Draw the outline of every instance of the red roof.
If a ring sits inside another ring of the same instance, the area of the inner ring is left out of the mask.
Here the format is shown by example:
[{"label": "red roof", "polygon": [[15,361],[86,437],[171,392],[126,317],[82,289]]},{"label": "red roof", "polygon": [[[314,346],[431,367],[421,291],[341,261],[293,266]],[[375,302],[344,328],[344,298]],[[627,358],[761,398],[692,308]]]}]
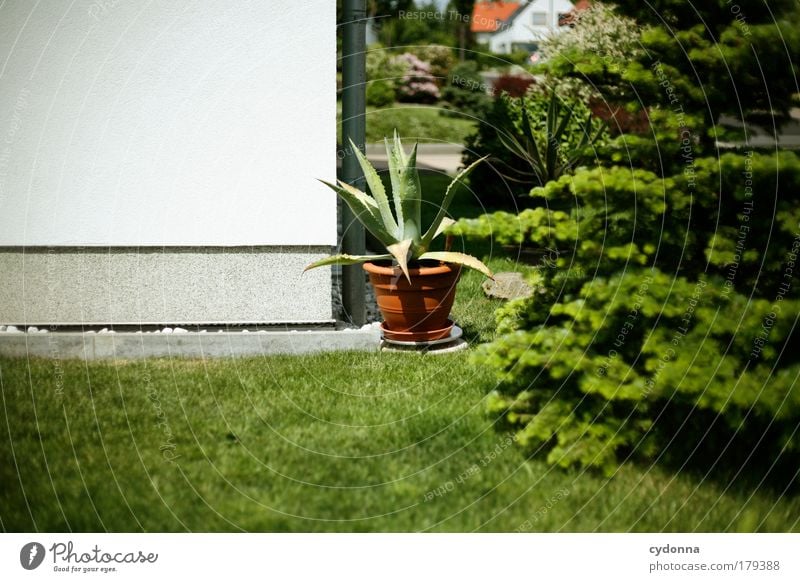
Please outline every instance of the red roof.
[{"label": "red roof", "polygon": [[486,1],[478,1],[474,5],[470,28],[472,32],[493,32],[497,30],[501,22],[507,20],[520,6],[520,2]]},{"label": "red roof", "polygon": [[576,21],[576,17],[577,13],[587,10],[591,7],[591,0],[578,0],[570,11],[565,14],[559,15],[558,26],[573,26]]}]

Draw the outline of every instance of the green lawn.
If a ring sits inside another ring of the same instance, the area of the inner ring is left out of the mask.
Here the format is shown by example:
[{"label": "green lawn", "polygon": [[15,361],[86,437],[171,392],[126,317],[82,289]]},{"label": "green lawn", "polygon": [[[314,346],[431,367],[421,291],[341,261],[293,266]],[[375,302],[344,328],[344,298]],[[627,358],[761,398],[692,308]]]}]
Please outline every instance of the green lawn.
[{"label": "green lawn", "polygon": [[[3,530],[222,531],[662,531],[798,531],[800,498],[783,496],[779,491],[629,462],[610,480],[596,474],[554,469],[538,459],[528,460],[484,412],[485,399],[494,382],[485,370],[472,366],[467,353],[433,356],[410,354],[338,353],[308,357],[278,357],[204,361],[175,359],[109,362],[0,360],[4,433],[0,443],[0,519]],[[479,276],[470,274],[463,278],[454,315],[473,343],[491,339],[493,303],[481,296]],[[491,262],[495,269],[515,266],[496,257]]]},{"label": "green lawn", "polygon": [[[368,106],[366,116],[366,139],[367,143],[383,142],[384,137],[391,137],[395,128],[403,139],[407,139],[409,144],[413,141],[436,143],[463,144],[466,137],[475,131],[477,121],[467,117],[442,115],[442,107],[397,103],[389,107],[377,109]],[[337,112],[339,133],[341,135],[341,104],[339,103]]]}]

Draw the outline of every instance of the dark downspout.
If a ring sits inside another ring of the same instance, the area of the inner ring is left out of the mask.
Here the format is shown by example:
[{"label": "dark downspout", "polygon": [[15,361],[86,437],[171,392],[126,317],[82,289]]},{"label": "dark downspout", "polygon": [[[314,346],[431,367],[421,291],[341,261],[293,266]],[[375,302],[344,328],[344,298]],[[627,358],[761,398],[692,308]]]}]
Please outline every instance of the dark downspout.
[{"label": "dark downspout", "polygon": [[[366,80],[365,55],[366,0],[343,0],[342,58],[342,145],[344,153],[342,164],[342,181],[364,190],[364,178],[356,158],[350,150],[349,142],[350,138],[363,152],[365,148],[365,84]],[[342,300],[346,317],[354,324],[360,326],[365,323],[365,273],[360,265],[342,266]],[[346,204],[342,204],[342,222],[344,231],[342,243],[342,252],[353,255],[365,255],[365,235],[363,227]]]}]

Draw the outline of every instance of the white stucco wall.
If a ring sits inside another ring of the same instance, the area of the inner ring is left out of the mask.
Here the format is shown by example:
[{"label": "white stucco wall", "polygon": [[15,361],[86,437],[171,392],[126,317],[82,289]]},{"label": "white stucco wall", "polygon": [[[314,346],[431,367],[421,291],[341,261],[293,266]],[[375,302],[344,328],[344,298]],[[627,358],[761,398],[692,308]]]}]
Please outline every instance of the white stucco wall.
[{"label": "white stucco wall", "polygon": [[336,178],[335,4],[329,0],[282,2],[275,0],[77,0],[73,2],[8,0],[0,3],[0,324],[128,325],[135,324],[319,323],[332,321],[332,300],[330,267],[303,274],[303,266],[328,254],[336,242],[336,196],[315,178]]},{"label": "white stucco wall", "polygon": [[335,195],[314,178],[335,178],[335,3],[325,0],[294,2],[201,0],[138,1],[118,0],[79,0],[75,2],[8,0],[0,5],[0,246],[161,246],[336,245]]}]

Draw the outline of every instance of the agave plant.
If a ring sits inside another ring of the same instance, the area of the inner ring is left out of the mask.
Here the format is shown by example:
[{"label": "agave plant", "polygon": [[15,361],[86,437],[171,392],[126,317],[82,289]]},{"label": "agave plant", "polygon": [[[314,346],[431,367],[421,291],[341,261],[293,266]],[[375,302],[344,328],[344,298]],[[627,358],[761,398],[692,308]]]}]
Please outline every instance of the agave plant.
[{"label": "agave plant", "polygon": [[428,260],[458,264],[476,270],[493,279],[491,271],[477,258],[458,252],[429,250],[434,239],[455,222],[446,216],[447,210],[457,190],[458,186],[485,157],[478,160],[460,172],[448,186],[437,214],[426,230],[421,223],[421,191],[419,175],[416,165],[417,143],[408,155],[404,152],[400,139],[395,131],[393,144],[385,139],[392,192],[391,204],[378,172],[351,140],[350,145],[359,162],[372,196],[342,181],[335,185],[321,180],[344,200],[367,230],[375,236],[387,250],[386,254],[356,256],[344,254],[335,255],[310,264],[305,270],[326,265],[337,264],[345,265],[394,259],[410,282],[409,264],[418,261]]}]

